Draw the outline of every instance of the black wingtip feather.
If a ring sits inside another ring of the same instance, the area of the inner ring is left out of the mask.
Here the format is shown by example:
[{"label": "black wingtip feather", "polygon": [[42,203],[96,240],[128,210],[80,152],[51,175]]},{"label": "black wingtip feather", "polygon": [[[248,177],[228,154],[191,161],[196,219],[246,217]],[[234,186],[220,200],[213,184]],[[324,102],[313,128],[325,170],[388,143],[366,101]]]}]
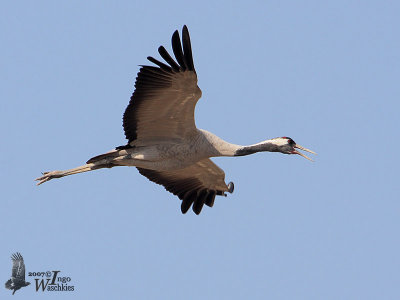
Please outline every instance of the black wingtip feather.
[{"label": "black wingtip feather", "polygon": [[195,200],[197,196],[197,190],[194,190],[187,192],[184,197],[181,204],[181,212],[184,214],[186,214]]},{"label": "black wingtip feather", "polygon": [[205,189],[198,193],[197,199],[194,201],[193,206],[192,208],[195,214],[198,215],[200,214],[203,207],[205,203],[205,199],[206,199],[209,193],[207,189]]},{"label": "black wingtip feather", "polygon": [[169,66],[165,64],[150,56],[148,56],[147,59],[151,62],[157,65],[163,70],[170,72],[172,72],[172,68]]},{"label": "black wingtip feather", "polygon": [[162,58],[171,66],[174,71],[178,72],[180,71],[180,67],[169,54],[166,49],[162,46],[161,45],[158,49],[158,51]]},{"label": "black wingtip feather", "polygon": [[147,59],[157,65],[163,70],[170,72],[175,71],[173,72],[185,71],[187,70],[195,72],[192,53],[190,38],[188,29],[186,25],[184,25],[182,31],[182,44],[179,34],[177,30],[173,33],[172,38],[172,46],[173,52],[177,62],[172,58],[166,49],[162,46],[158,47],[158,51],[161,56],[169,65],[167,65],[150,56]]},{"label": "black wingtip feather", "polygon": [[205,200],[205,204],[210,207],[213,207],[216,195],[216,191],[212,190],[213,191],[210,191],[206,199]]},{"label": "black wingtip feather", "polygon": [[184,25],[182,31],[182,38],[184,55],[186,63],[188,70],[193,71],[195,71],[194,66],[192,53],[190,37],[188,29],[186,25]]},{"label": "black wingtip feather", "polygon": [[186,63],[185,61],[181,43],[179,32],[176,30],[173,35],[172,38],[172,47],[175,57],[181,68],[184,72],[187,68]]}]

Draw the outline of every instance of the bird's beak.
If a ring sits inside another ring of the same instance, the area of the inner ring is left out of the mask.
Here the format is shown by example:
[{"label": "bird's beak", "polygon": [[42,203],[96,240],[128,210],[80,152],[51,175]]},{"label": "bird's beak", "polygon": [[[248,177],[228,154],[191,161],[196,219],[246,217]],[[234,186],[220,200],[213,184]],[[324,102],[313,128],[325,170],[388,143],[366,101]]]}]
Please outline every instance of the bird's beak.
[{"label": "bird's beak", "polygon": [[[293,147],[310,153],[317,155],[316,154],[316,153],[312,151],[297,144]],[[304,154],[296,150],[295,151],[294,149],[293,154],[297,154],[311,161],[313,161],[313,160]]]}]

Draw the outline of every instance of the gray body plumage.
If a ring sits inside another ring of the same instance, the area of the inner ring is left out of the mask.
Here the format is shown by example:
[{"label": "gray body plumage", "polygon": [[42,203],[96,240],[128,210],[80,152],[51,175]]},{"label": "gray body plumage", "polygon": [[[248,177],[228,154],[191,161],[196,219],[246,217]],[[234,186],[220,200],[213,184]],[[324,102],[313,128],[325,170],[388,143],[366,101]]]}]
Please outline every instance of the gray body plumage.
[{"label": "gray body plumage", "polygon": [[242,147],[237,145],[231,144],[223,140],[210,132],[200,129],[194,134],[182,140],[170,141],[160,141],[154,145],[142,146],[133,146],[132,148],[120,150],[113,150],[106,154],[90,159],[87,163],[100,163],[128,166],[132,166],[161,171],[179,169],[189,166],[201,160],[212,157],[225,156],[234,156],[236,151]]}]

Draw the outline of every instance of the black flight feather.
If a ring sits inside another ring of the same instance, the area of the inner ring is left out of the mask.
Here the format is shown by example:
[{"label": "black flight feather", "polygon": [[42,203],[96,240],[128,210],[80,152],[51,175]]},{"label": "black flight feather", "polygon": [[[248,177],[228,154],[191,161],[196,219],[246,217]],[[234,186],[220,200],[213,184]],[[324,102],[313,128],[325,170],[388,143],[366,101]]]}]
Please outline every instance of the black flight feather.
[{"label": "black flight feather", "polygon": [[172,46],[174,54],[177,60],[177,61],[184,72],[187,68],[185,61],[179,34],[177,30],[176,30],[173,35],[172,38]]},{"label": "black flight feather", "polygon": [[182,32],[182,36],[183,48],[186,64],[188,68],[188,70],[193,71],[195,71],[194,66],[192,54],[191,43],[188,29],[186,25],[184,25]]},{"label": "black flight feather", "polygon": [[169,66],[161,62],[150,56],[148,56],[147,59],[157,65],[162,69],[169,72],[172,72],[172,68]]},{"label": "black flight feather", "polygon": [[180,67],[174,60],[163,46],[160,46],[158,49],[159,54],[160,54],[165,61],[171,66],[174,71],[178,72],[180,71]]}]

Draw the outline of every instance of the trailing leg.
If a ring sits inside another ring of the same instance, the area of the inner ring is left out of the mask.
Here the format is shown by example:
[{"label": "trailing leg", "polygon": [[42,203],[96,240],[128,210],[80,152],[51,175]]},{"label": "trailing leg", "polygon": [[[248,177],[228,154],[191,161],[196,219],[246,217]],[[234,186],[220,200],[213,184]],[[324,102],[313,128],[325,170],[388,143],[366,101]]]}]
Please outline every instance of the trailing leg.
[{"label": "trailing leg", "polygon": [[35,179],[36,181],[40,181],[36,184],[39,185],[52,179],[71,175],[90,171],[102,168],[110,168],[114,166],[110,163],[101,164],[99,163],[89,163],[75,168],[63,171],[58,171],[44,172],[41,177]]}]

